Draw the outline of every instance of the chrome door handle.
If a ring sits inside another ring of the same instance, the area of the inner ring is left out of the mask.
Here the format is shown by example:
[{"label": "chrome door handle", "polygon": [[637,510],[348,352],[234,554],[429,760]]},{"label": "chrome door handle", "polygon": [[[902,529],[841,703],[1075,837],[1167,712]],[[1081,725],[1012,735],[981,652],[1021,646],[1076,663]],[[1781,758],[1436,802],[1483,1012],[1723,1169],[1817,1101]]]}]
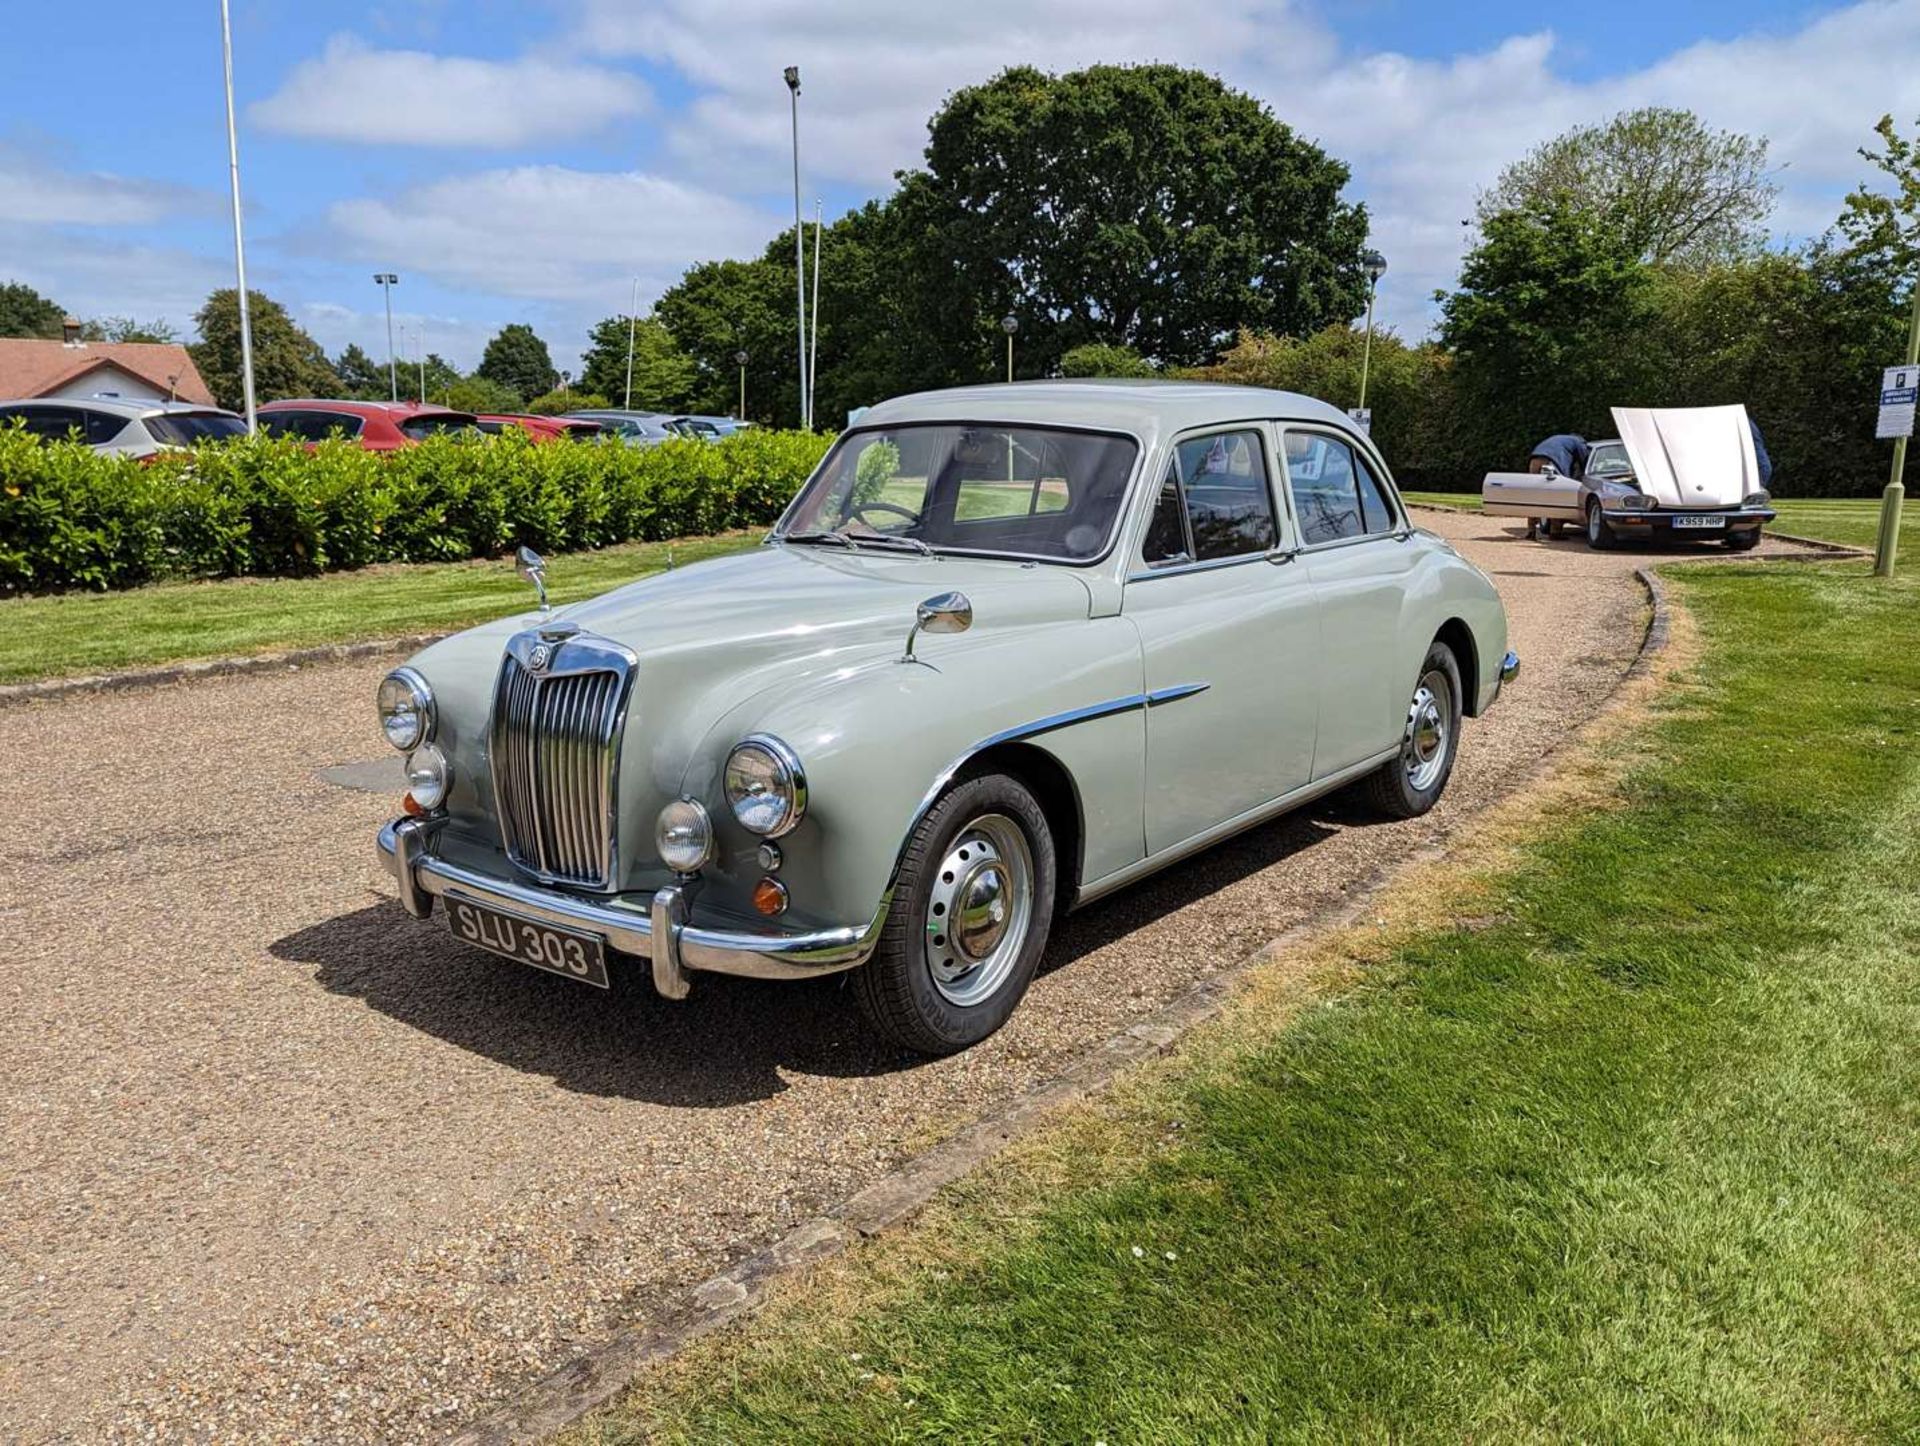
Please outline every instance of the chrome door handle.
[{"label": "chrome door handle", "polygon": [[1279,565],[1292,562],[1298,555],[1297,549],[1293,550],[1277,549],[1268,550],[1265,555],[1266,559],[1270,564]]}]

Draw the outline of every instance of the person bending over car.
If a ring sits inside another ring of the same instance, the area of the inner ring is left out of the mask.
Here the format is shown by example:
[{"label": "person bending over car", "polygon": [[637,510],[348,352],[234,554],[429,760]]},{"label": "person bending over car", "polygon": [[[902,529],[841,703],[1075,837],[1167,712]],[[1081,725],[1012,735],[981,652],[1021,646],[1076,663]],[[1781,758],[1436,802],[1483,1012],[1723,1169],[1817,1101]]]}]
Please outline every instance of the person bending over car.
[{"label": "person bending over car", "polygon": [[[1550,465],[1561,475],[1576,480],[1583,477],[1591,449],[1585,439],[1575,434],[1554,434],[1536,444],[1529,457],[1527,469],[1529,473],[1540,474]],[[1544,533],[1556,535],[1559,527],[1548,528],[1543,518],[1529,518],[1527,537],[1532,540]]]}]

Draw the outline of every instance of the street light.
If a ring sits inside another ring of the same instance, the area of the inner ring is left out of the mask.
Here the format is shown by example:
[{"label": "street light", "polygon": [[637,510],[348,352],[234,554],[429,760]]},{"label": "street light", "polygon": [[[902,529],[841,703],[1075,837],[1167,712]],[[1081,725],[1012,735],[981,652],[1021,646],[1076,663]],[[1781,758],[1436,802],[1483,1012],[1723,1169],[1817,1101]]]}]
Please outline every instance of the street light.
[{"label": "street light", "polygon": [[394,348],[393,321],[391,302],[391,288],[399,279],[395,273],[376,273],[372,279],[382,287],[385,299],[390,381],[390,399],[397,403],[397,373]]},{"label": "street light", "polygon": [[629,349],[627,361],[624,408],[630,411],[632,404],[632,383],[635,342],[635,330],[637,323],[637,299],[639,280],[636,276],[633,281],[629,318]]},{"label": "street light", "polygon": [[257,432],[257,421],[250,319],[250,305],[245,271],[242,215],[233,84],[232,50],[229,0],[221,0],[221,19],[224,81],[230,168],[230,181],[235,250],[238,314],[241,350],[244,409],[249,433]]},{"label": "street light", "polygon": [[796,259],[796,284],[798,331],[798,358],[801,424],[804,429],[811,429],[807,344],[806,279],[801,204],[797,104],[800,91],[800,74],[798,66],[787,66],[784,71],[784,80],[790,92]]},{"label": "street light", "polygon": [[1368,250],[1361,254],[1360,261],[1369,282],[1366,331],[1363,349],[1363,367],[1357,411],[1365,412],[1366,394],[1370,363],[1371,340],[1373,331],[1374,299],[1378,281],[1388,269],[1386,260],[1378,251]]},{"label": "street light", "polygon": [[1001,318],[1000,325],[1007,338],[1007,380],[1010,384],[1014,379],[1014,362],[1013,357],[1014,337],[1019,328],[1019,319],[1010,313]]},{"label": "street light", "polygon": [[746,367],[750,357],[748,351],[741,349],[734,352],[733,359],[739,371],[739,402],[737,415],[739,420],[745,421],[746,413]]}]

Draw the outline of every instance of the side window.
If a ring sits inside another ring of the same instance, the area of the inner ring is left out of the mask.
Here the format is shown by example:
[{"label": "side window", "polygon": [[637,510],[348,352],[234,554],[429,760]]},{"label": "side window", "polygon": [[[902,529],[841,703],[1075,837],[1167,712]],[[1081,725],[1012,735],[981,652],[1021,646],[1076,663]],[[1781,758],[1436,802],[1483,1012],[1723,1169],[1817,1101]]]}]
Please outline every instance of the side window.
[{"label": "side window", "polygon": [[66,441],[74,428],[79,428],[84,439],[85,433],[85,416],[75,408],[43,405],[32,407],[22,408],[20,414],[25,420],[26,430],[49,442]]},{"label": "side window", "polygon": [[307,414],[293,411],[263,412],[258,415],[258,422],[261,430],[271,437],[304,437],[301,425]]},{"label": "side window", "polygon": [[86,441],[95,446],[112,442],[125,430],[127,418],[100,411],[86,411],[85,431]]},{"label": "side window", "polygon": [[1365,529],[1369,535],[1394,531],[1397,517],[1383,485],[1373,472],[1366,460],[1356,454],[1356,474]]},{"label": "side window", "polygon": [[1309,546],[1393,531],[1397,521],[1389,495],[1364,458],[1345,440],[1326,434],[1290,430],[1285,436],[1284,447],[1287,475],[1304,544]]},{"label": "side window", "polygon": [[1176,453],[1195,557],[1203,561],[1267,552],[1277,544],[1277,531],[1270,488],[1259,436],[1253,431],[1236,431],[1180,442]]},{"label": "side window", "polygon": [[1186,517],[1180,491],[1177,462],[1170,462],[1149,525],[1143,548],[1143,559],[1149,566],[1156,567],[1193,560],[1186,534]]}]

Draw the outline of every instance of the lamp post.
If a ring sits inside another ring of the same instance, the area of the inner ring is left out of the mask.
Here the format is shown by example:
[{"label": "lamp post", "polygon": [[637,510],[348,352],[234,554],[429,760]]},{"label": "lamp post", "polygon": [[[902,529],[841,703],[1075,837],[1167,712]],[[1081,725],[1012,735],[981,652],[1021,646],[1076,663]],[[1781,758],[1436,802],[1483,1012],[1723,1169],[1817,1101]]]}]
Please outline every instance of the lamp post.
[{"label": "lamp post", "polygon": [[747,350],[739,349],[733,355],[733,359],[738,369],[739,383],[739,399],[737,417],[744,422],[746,418],[746,368],[750,357]]},{"label": "lamp post", "polygon": [[1362,253],[1360,260],[1369,282],[1366,331],[1363,347],[1363,366],[1357,410],[1364,411],[1366,406],[1366,395],[1370,366],[1370,353],[1373,330],[1374,302],[1378,281],[1387,269],[1386,259],[1377,251],[1369,250]]},{"label": "lamp post", "polygon": [[393,321],[391,302],[391,287],[398,282],[397,274],[384,272],[373,275],[374,281],[381,286],[385,300],[390,382],[390,400],[397,402],[397,373],[394,348]]},{"label": "lamp post", "polygon": [[797,298],[799,390],[801,427],[811,430],[807,343],[806,304],[806,274],[801,205],[797,104],[800,91],[800,74],[798,66],[787,66],[784,71],[784,79],[790,93],[796,260],[796,294]]},{"label": "lamp post", "polygon": [[1001,318],[1000,325],[1007,338],[1007,380],[1010,384],[1014,379],[1014,338],[1019,328],[1019,319],[1010,313]]},{"label": "lamp post", "polygon": [[418,333],[418,341],[419,377],[420,381],[419,404],[423,407],[427,403],[426,356],[424,336],[424,322],[421,322]]},{"label": "lamp post", "polygon": [[231,199],[234,234],[238,313],[245,418],[250,435],[258,430],[253,367],[249,296],[246,280],[233,82],[232,50],[229,0],[221,0],[221,20],[225,98],[229,154]]},{"label": "lamp post", "polygon": [[636,276],[633,281],[629,317],[629,347],[626,370],[625,393],[623,407],[631,411],[631,401],[635,343],[635,329],[637,325],[637,299],[639,280]]}]

